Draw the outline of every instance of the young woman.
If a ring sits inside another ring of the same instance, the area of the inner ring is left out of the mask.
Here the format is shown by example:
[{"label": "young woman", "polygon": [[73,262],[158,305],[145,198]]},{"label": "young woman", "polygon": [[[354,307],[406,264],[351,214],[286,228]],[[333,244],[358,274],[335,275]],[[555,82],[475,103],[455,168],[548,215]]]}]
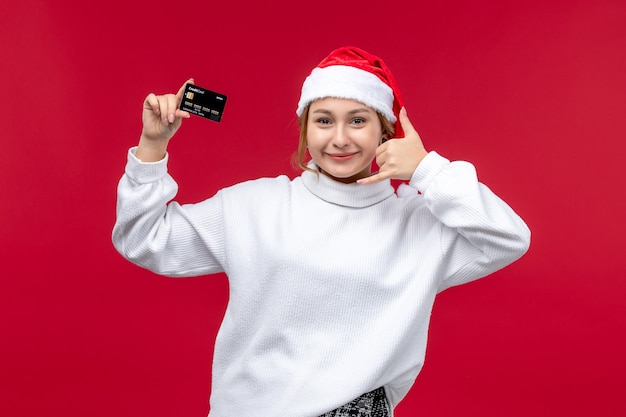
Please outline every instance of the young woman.
[{"label": "young woman", "polygon": [[[478,180],[474,166],[467,162],[452,162],[433,151],[427,152],[405,112],[395,79],[381,59],[358,48],[346,47],[332,51],[304,81],[297,110],[302,130],[297,155],[304,172],[293,180],[285,176],[247,181],[222,190],[198,204],[181,205],[173,201],[178,186],[167,172],[167,144],[189,114],[178,110],[184,87],[176,94],[148,95],[143,105],[143,129],[138,146],[129,150],[126,169],[118,187],[117,219],[113,232],[114,246],[128,260],[163,275],[179,277],[223,272],[228,276],[230,292],[227,309],[215,341],[210,416],[303,417],[356,415],[381,417],[393,415],[393,409],[407,393],[423,365],[430,316],[436,294],[450,287],[481,278],[519,259],[528,249],[531,234],[520,216]],[[391,179],[405,181],[395,191]],[[375,160],[378,172],[371,172]]]}]

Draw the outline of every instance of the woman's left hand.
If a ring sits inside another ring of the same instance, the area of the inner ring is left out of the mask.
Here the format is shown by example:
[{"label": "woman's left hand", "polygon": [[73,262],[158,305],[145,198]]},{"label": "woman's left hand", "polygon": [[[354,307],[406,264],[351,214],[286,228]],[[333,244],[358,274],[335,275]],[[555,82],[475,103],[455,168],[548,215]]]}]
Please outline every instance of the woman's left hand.
[{"label": "woman's left hand", "polygon": [[409,180],[422,159],[428,154],[418,133],[411,124],[404,106],[400,111],[399,116],[400,123],[405,133],[405,137],[393,139],[387,141],[378,147],[376,154],[376,162],[379,167],[379,171],[371,176],[357,180],[358,184],[368,184],[378,182],[387,179]]}]

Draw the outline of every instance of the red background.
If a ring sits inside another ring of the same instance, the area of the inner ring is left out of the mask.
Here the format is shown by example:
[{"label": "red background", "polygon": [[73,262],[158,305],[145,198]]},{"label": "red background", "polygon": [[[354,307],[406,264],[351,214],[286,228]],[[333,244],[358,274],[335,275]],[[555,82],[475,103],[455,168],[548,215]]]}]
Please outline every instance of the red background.
[{"label": "red background", "polygon": [[623,160],[626,149],[626,4],[623,0],[517,1],[295,2],[268,4],[264,2],[74,2],[25,0],[0,4],[0,73],[2,130],[0,136],[0,416],[152,416],[207,416],[212,344],[228,296],[225,276],[174,279],[157,276],[123,260],[109,243],[115,208],[115,187],[124,167],[127,148],[138,142],[142,99],[150,92],[173,92],[191,75],[199,85],[229,95],[222,123],[196,118],[187,121],[171,145],[171,171],[181,186],[179,201],[199,201],[231,183],[261,176],[294,175],[288,162],[298,138],[294,112],[303,78],[331,49],[351,43],[383,57],[400,83],[410,117],[428,147],[450,158],[473,161],[483,181],[515,208],[534,231],[531,249],[521,260],[483,280],[441,293],[435,306],[425,368],[411,391],[397,409],[397,416],[625,416],[624,389],[626,385],[624,214],[626,206]]}]

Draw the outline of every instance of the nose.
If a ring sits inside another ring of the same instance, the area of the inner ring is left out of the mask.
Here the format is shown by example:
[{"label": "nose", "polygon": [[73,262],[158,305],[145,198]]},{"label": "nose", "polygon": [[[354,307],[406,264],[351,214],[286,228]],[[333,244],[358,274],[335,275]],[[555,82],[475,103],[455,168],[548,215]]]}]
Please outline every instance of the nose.
[{"label": "nose", "polygon": [[340,148],[346,147],[350,142],[349,134],[348,133],[344,127],[339,126],[337,129],[333,138],[333,146]]}]

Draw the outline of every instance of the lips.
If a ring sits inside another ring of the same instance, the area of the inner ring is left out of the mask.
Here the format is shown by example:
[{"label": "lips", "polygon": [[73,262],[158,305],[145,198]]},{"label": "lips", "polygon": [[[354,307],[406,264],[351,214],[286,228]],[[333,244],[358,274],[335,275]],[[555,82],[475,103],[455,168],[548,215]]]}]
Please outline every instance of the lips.
[{"label": "lips", "polygon": [[348,160],[355,156],[358,153],[356,152],[352,153],[342,153],[326,154],[332,159],[338,161],[343,161]]}]

